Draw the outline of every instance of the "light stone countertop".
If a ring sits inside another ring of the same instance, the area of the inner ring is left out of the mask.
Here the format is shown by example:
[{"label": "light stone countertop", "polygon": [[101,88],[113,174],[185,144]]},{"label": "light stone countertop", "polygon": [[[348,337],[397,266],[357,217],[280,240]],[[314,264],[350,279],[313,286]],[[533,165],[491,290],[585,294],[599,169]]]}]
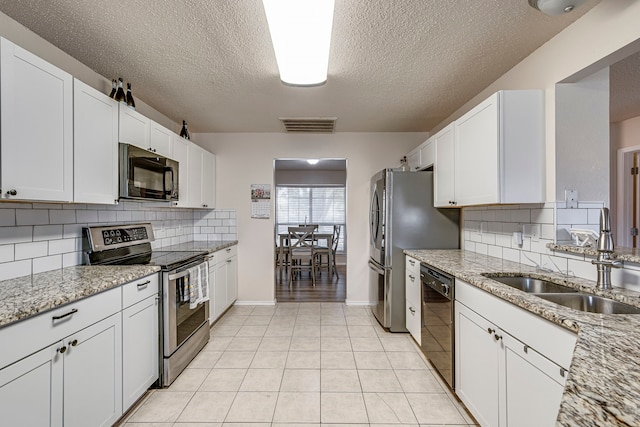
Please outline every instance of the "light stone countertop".
[{"label": "light stone countertop", "polygon": [[451,274],[455,277],[577,333],[578,337],[556,425],[567,426],[640,426],[640,370],[638,364],[640,360],[640,315],[608,315],[579,312],[557,305],[482,276],[481,273],[499,273],[507,276],[525,272],[528,276],[541,278],[640,307],[640,293],[621,289],[609,291],[599,291],[595,289],[595,282],[556,273],[541,272],[532,267],[501,259],[459,250],[404,250],[406,254]]},{"label": "light stone countertop", "polygon": [[[556,244],[550,243],[546,246],[553,251],[566,252],[575,254],[584,255],[589,257],[596,258],[598,254],[596,248],[588,247],[582,247],[574,245],[564,244]],[[612,258],[617,260],[635,263],[640,263],[640,249],[636,248],[616,247],[611,255]]]},{"label": "light stone countertop", "polygon": [[228,241],[193,241],[185,243],[175,245],[155,250],[158,251],[200,251],[212,253],[238,244],[238,240]]},{"label": "light stone countertop", "polygon": [[7,280],[0,281],[0,328],[10,324],[75,301],[97,294],[160,271],[160,267],[139,265],[131,266],[91,266],[81,265]]}]

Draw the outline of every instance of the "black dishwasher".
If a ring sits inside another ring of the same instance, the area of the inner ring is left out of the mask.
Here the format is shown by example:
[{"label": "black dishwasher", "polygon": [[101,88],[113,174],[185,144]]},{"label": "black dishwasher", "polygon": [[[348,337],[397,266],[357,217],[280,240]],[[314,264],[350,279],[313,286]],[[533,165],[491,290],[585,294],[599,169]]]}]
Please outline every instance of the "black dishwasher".
[{"label": "black dishwasher", "polygon": [[454,389],[454,327],[453,323],[454,319],[454,277],[426,264],[421,264],[422,314],[421,346],[423,352],[452,390]]}]

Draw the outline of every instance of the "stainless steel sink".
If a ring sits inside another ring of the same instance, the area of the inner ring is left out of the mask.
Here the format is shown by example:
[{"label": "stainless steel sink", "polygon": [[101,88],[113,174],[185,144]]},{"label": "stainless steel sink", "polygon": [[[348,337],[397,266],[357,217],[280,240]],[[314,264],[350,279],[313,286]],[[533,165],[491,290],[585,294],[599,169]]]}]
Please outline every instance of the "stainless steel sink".
[{"label": "stainless steel sink", "polygon": [[525,276],[509,277],[494,277],[490,275],[486,275],[491,279],[528,293],[573,293],[578,292],[577,290],[569,287],[557,284],[544,280]]},{"label": "stainless steel sink", "polygon": [[557,294],[548,293],[535,296],[566,307],[572,309],[586,312],[604,314],[640,314],[640,308],[622,303],[606,298],[598,296],[586,294],[571,293]]}]

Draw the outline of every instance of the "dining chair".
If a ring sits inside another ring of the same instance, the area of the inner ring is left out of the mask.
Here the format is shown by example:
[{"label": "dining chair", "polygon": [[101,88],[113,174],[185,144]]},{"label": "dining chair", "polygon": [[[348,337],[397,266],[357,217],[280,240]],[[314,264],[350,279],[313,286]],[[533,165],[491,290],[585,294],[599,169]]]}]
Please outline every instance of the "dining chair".
[{"label": "dining chair", "polygon": [[[327,246],[316,246],[316,254],[318,259],[317,264],[318,270],[321,270],[325,265],[328,271],[331,270],[329,264],[330,258],[332,263],[331,267],[336,276],[339,277],[336,266],[336,253],[338,245],[340,234],[340,225],[333,225],[332,245],[330,248]],[[326,255],[326,262],[323,262],[323,256]],[[329,255],[329,251],[331,251],[331,257]]]},{"label": "dining chair", "polygon": [[288,282],[291,290],[294,271],[301,272],[304,270],[309,270],[311,274],[313,287],[315,287],[316,271],[316,259],[315,248],[314,227],[288,227],[289,239],[289,250],[290,260]]},{"label": "dining chair", "polygon": [[313,227],[314,229],[314,231],[318,231],[319,224],[300,224],[297,226],[302,227]]},{"label": "dining chair", "polygon": [[274,257],[275,259],[275,267],[278,271],[279,275],[279,282],[282,283],[282,270],[288,268],[290,263],[289,257],[290,253],[289,240],[287,239],[282,239],[282,248],[278,243],[279,238],[276,234],[275,251]]}]

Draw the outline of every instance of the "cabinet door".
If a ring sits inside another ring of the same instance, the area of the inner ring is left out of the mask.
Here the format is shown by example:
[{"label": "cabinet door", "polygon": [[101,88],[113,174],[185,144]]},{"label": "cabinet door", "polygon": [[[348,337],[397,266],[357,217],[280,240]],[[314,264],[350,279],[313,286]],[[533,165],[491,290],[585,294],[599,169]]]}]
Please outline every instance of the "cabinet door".
[{"label": "cabinet door", "polygon": [[416,171],[420,169],[421,158],[420,157],[420,150],[421,149],[417,148],[413,150],[408,154],[407,155],[407,162],[410,171]]},{"label": "cabinet door", "polygon": [[56,201],[73,201],[73,107],[72,76],[2,37],[0,44],[0,125],[1,197],[5,199]]},{"label": "cabinet door", "polygon": [[213,254],[208,257],[209,269],[209,324],[212,325],[216,319],[215,306],[216,297],[215,292],[215,272],[217,267],[215,254]]},{"label": "cabinet door", "polygon": [[115,204],[118,199],[118,103],[104,94],[74,78],[74,202],[81,203]]},{"label": "cabinet door", "polygon": [[62,355],[57,350],[63,344],[57,343],[1,370],[0,371],[0,404],[1,424],[9,426],[62,426],[62,413],[61,409],[63,404],[62,383],[62,374],[63,370]]},{"label": "cabinet door", "polygon": [[238,292],[237,273],[237,256],[234,255],[227,260],[227,293],[226,297],[227,301],[227,307],[231,305],[236,301]]},{"label": "cabinet door", "polygon": [[420,146],[420,168],[424,169],[434,165],[435,159],[435,152],[433,140],[429,139],[424,143]]},{"label": "cabinet door", "polygon": [[183,207],[190,207],[189,198],[189,171],[188,154],[190,142],[187,140],[178,136],[174,136],[173,141],[172,153],[173,159],[179,163],[178,187],[179,195],[179,199],[176,206]]},{"label": "cabinet door", "polygon": [[509,426],[536,427],[555,426],[564,388],[566,371],[514,338],[507,334],[501,333],[504,351],[503,357],[505,377],[504,383],[506,387],[502,396],[501,406],[503,410],[504,421],[500,425]]},{"label": "cabinet door", "polygon": [[454,125],[452,124],[447,127],[434,136],[434,142],[435,153],[434,176],[434,206],[439,207],[450,207],[456,205],[455,184],[455,167],[456,169],[455,154]]},{"label": "cabinet door", "polygon": [[213,306],[214,318],[218,318],[224,311],[227,305],[227,263],[225,259],[223,262],[216,264],[214,274],[214,290],[213,294],[214,302]]},{"label": "cabinet door", "polygon": [[149,148],[154,152],[166,157],[172,158],[172,143],[175,134],[170,130],[153,121],[150,121]]},{"label": "cabinet door", "polygon": [[122,342],[121,313],[117,313],[71,336],[64,340],[67,350],[64,356],[64,365],[63,390],[64,400],[63,411],[64,423],[66,427],[103,426],[112,426],[122,414]]},{"label": "cabinet door", "polygon": [[122,311],[122,324],[123,360],[122,364],[123,392],[123,410],[132,406],[159,377],[159,338],[158,325],[159,321],[158,298],[154,296],[141,301]]},{"label": "cabinet door", "polygon": [[203,171],[202,162],[203,164],[203,149],[196,145],[197,144],[189,143],[188,150],[188,198],[189,206],[194,207],[202,207],[203,203],[202,193]]},{"label": "cabinet door", "polygon": [[421,346],[421,313],[420,306],[412,301],[408,300],[405,300],[406,316],[406,327],[409,332],[416,342]]},{"label": "cabinet door", "polygon": [[150,148],[149,142],[150,124],[150,119],[121,103],[119,105],[119,142],[130,144],[146,150]]},{"label": "cabinet door", "polygon": [[203,204],[205,208],[215,208],[215,155],[203,149],[202,153],[203,157],[202,184]]},{"label": "cabinet door", "polygon": [[495,94],[480,104],[455,122],[455,148],[456,152],[455,179],[455,189],[458,205],[462,206],[492,203],[499,203],[499,143],[498,94]]},{"label": "cabinet door", "polygon": [[497,328],[485,319],[463,305],[456,301],[455,306],[455,371],[456,393],[472,414],[482,426],[499,426],[499,343],[493,338]]}]

